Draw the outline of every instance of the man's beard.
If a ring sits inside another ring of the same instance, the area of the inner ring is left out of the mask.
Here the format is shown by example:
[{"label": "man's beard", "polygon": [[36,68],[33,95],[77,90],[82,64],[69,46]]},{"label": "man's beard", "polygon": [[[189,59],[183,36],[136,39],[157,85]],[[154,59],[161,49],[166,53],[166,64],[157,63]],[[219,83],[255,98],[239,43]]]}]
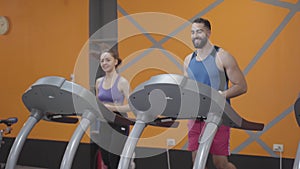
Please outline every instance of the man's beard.
[{"label": "man's beard", "polygon": [[[195,48],[199,49],[203,48],[206,44],[208,40],[206,37],[204,38],[194,38],[192,41]],[[195,43],[195,40],[200,40],[200,43]]]}]

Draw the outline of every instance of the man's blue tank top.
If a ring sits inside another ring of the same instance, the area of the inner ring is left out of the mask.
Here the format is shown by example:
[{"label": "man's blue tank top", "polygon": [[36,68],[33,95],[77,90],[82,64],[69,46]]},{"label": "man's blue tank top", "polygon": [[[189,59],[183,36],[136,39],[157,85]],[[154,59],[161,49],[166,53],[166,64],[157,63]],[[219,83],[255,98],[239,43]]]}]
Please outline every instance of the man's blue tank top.
[{"label": "man's blue tank top", "polygon": [[108,89],[104,89],[103,86],[103,84],[104,78],[103,78],[98,87],[98,99],[102,102],[119,103],[123,104],[124,100],[124,95],[119,91],[117,85],[118,87],[118,81],[119,83],[120,76],[118,76],[113,85],[112,88]]},{"label": "man's blue tank top", "polygon": [[193,53],[188,68],[187,72],[189,77],[190,78],[197,81],[212,87],[213,88],[217,90],[221,90],[222,91],[228,89],[228,79],[226,73],[223,71],[219,70],[216,64],[215,57],[216,59],[216,54],[219,48],[215,46],[213,50],[210,55],[205,58],[205,59],[201,61],[197,61],[196,58],[196,52]]}]

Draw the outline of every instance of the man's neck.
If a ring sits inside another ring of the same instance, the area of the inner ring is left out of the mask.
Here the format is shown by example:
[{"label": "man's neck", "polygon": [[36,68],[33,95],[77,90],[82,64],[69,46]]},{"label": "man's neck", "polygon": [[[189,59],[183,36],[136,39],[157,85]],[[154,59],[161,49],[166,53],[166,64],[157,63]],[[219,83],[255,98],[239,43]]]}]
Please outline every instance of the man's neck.
[{"label": "man's neck", "polygon": [[200,60],[203,60],[211,53],[214,46],[209,42],[202,48],[198,48],[196,51],[196,58]]}]

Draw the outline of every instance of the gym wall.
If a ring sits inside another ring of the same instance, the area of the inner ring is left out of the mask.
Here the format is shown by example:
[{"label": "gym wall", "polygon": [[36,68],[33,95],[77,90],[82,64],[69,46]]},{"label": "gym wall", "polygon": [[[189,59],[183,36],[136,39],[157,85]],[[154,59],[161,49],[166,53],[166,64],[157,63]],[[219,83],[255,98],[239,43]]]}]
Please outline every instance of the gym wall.
[{"label": "gym wall", "polygon": [[[181,44],[182,37],[186,43],[190,41],[190,29],[189,24],[182,29],[178,29],[186,20],[190,21],[197,16],[204,16],[212,22],[212,32],[211,41],[227,50],[234,55],[245,75],[248,83],[248,93],[232,100],[232,105],[245,119],[265,123],[266,129],[262,132],[249,132],[232,129],[231,140],[231,149],[234,154],[276,157],[280,156],[272,151],[272,144],[277,143],[284,144],[284,150],[283,157],[288,158],[294,158],[300,137],[299,130],[294,117],[293,105],[300,91],[298,75],[299,69],[299,47],[300,35],[298,29],[300,27],[299,2],[295,0],[284,0],[276,2],[265,0],[235,0],[227,1],[217,0],[159,1],[159,4],[148,0],[139,1],[135,0],[130,1],[118,0],[118,15],[126,26],[119,25],[119,35],[129,29],[141,32],[136,25],[142,21],[123,17],[128,15],[149,12],[158,12],[181,18],[175,25],[164,25],[165,23],[150,22],[148,26],[142,25],[142,27],[153,26],[157,28],[169,28],[163,33],[177,31],[178,40],[171,38],[160,45],[172,54],[167,54],[159,50],[153,50],[148,53],[143,53],[156,42],[162,40],[167,35],[154,33],[146,36],[142,33],[128,38],[120,39],[120,55],[124,61],[119,71],[130,80],[132,89],[142,82],[149,79],[153,75],[164,73],[182,73],[180,66],[185,56],[192,51],[191,44]],[[30,85],[41,77],[56,75],[69,79],[77,62],[77,58],[89,36],[88,1],[76,0],[50,0],[10,1],[0,0],[0,15],[8,16],[11,27],[8,33],[0,36],[0,46],[1,56],[0,77],[2,81],[0,100],[0,118],[15,116],[19,117],[19,122],[13,126],[12,134],[7,137],[15,137],[30,114],[22,103],[21,96]],[[182,121],[178,129],[165,129],[150,127],[146,129],[138,146],[165,148],[167,138],[174,138],[178,144],[173,148],[186,150],[186,122]],[[28,137],[32,139],[64,141],[69,140],[76,126],[59,123],[40,121]],[[88,69],[82,66],[80,79],[75,79],[82,85],[88,87]],[[89,138],[85,136],[81,142],[89,142]],[[89,62],[83,57],[81,63],[85,64]]]},{"label": "gym wall", "polygon": [[[248,84],[248,91],[245,95],[232,99],[232,104],[236,111],[244,118],[251,121],[261,122],[265,124],[265,130],[260,132],[244,131],[232,129],[231,138],[231,149],[233,154],[275,157],[280,155],[272,151],[273,144],[284,144],[283,157],[288,158],[294,158],[300,137],[299,132],[300,130],[295,120],[293,106],[300,91],[299,66],[300,61],[299,56],[300,50],[299,46],[300,40],[299,28],[300,24],[300,3],[295,0],[274,1],[266,0],[235,0],[227,1],[217,0],[159,1],[158,3],[148,0],[141,1],[135,0],[130,1],[118,0],[119,34],[119,43],[120,55],[124,60],[120,71],[131,83],[132,90],[139,84],[147,80],[154,75],[164,73],[177,73],[182,74],[182,68],[177,65],[182,65],[184,57],[194,50],[190,38],[190,24],[185,22],[191,21],[197,17],[203,16],[211,21],[212,27],[211,41],[215,44],[230,52],[235,57],[246,77]],[[178,144],[173,148],[185,150],[187,145],[187,129],[186,122],[182,121],[178,129],[165,129],[150,127],[143,133],[143,137],[139,143],[140,147],[166,147],[166,138],[174,138]],[[171,34],[174,38],[167,38]]]},{"label": "gym wall", "polygon": [[[8,33],[4,35],[0,35],[1,64],[0,69],[1,86],[0,105],[0,118],[7,118],[13,116],[18,117],[19,121],[13,127],[13,132],[6,137],[16,137],[25,122],[30,114],[23,104],[21,98],[24,92],[38,79],[45,76],[60,76],[70,80],[70,76],[74,73],[74,65],[78,62],[77,58],[83,46],[89,37],[89,1],[75,0],[70,1],[66,0],[34,0],[24,1],[12,0],[10,1],[0,0],[0,15],[7,16],[10,23],[10,29]],[[63,141],[68,141],[72,135],[77,125],[48,122],[41,120],[34,128],[31,132],[28,138],[33,139]],[[78,81],[87,83],[80,83],[88,88],[88,69],[87,66],[79,71],[87,76],[80,76],[81,79],[75,79]],[[88,63],[88,58],[81,58],[81,63]],[[89,142],[89,138],[85,136],[81,142]]]}]

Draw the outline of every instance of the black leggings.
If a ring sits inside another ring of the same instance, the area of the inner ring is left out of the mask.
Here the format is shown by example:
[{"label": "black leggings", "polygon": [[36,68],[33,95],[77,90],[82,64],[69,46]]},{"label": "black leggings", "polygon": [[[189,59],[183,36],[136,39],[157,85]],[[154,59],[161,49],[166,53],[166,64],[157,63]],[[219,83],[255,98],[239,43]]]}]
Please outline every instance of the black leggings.
[{"label": "black leggings", "polygon": [[100,126],[100,132],[101,138],[104,138],[100,140],[101,143],[100,148],[102,159],[104,163],[108,168],[109,169],[117,169],[122,151],[126,141],[127,137],[129,134],[129,126],[115,124],[107,123],[101,123]]}]

